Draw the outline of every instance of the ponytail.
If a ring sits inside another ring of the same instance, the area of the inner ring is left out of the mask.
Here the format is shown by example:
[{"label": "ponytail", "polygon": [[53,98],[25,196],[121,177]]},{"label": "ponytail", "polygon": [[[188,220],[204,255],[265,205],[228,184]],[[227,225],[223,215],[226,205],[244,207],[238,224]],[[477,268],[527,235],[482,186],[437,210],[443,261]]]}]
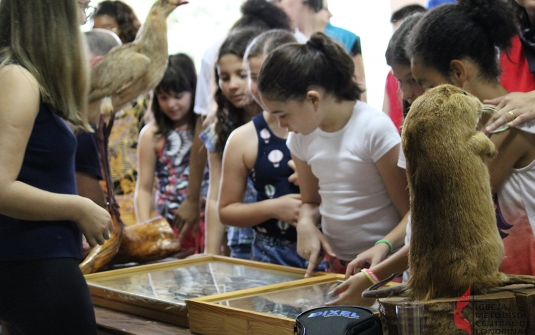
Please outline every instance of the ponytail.
[{"label": "ponytail", "polygon": [[434,68],[446,77],[450,77],[450,60],[466,58],[477,64],[480,72],[487,80],[494,80],[500,75],[496,47],[506,51],[511,45],[511,40],[517,32],[511,7],[502,0],[459,0],[457,4],[447,4],[440,6],[429,12],[413,30],[410,35],[407,50],[409,57],[416,59],[424,65]]},{"label": "ponytail", "polygon": [[343,48],[323,33],[319,32],[312,35],[311,39],[305,45],[292,44],[279,47],[268,56],[263,65],[258,80],[258,88],[261,94],[269,99],[280,101],[296,100],[300,101],[304,100],[311,86],[318,86],[324,89],[326,93],[331,94],[342,100],[358,100],[362,91],[357,85],[354,74],[354,64]]},{"label": "ponytail", "polygon": [[511,39],[517,32],[514,19],[514,14],[509,5],[502,0],[458,0],[458,6],[478,25],[482,27],[484,31],[486,31],[494,45],[503,50],[508,50],[511,46]]}]

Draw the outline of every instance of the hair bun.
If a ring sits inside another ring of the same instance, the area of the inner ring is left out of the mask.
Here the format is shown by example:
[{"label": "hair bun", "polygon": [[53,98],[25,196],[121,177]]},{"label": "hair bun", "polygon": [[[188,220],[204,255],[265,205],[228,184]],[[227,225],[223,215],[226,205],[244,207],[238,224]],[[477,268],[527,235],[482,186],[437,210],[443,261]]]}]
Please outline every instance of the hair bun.
[{"label": "hair bun", "polygon": [[323,52],[325,51],[325,47],[323,43],[320,43],[322,42],[313,38],[311,38],[305,43],[309,46],[319,51]]},{"label": "hair bun", "polygon": [[510,46],[510,40],[517,32],[513,22],[514,13],[510,5],[502,0],[458,0],[457,6],[469,17],[486,31],[487,31],[494,44],[501,49],[508,49]]}]

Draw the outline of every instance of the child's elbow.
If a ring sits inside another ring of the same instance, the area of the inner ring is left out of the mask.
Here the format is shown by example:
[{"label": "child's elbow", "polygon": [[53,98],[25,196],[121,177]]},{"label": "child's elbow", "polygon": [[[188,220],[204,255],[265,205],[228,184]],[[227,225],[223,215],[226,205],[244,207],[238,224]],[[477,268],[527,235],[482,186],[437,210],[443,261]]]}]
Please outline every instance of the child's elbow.
[{"label": "child's elbow", "polygon": [[227,206],[222,206],[220,205],[218,209],[218,213],[219,217],[221,223],[225,225],[229,225],[230,220],[231,221],[229,217],[228,208],[225,207]]}]

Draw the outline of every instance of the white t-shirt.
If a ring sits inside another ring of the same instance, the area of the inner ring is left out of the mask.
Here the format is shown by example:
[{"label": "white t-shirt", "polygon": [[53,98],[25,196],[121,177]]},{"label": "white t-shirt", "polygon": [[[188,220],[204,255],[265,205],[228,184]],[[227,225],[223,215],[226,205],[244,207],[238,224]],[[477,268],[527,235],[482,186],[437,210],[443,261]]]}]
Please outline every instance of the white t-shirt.
[{"label": "white t-shirt", "polygon": [[[504,180],[501,187],[497,191],[498,228],[502,236],[505,249],[505,258],[501,265],[501,271],[511,274],[535,275],[535,164],[535,160],[525,167],[519,169],[513,168],[510,173]],[[535,125],[532,123],[526,123],[516,128],[531,133],[535,133]]]},{"label": "white t-shirt", "polygon": [[355,106],[353,113],[348,123],[339,131],[330,133],[317,129],[309,135],[290,133],[287,142],[289,148],[296,157],[310,165],[313,173],[319,179],[319,191],[322,201],[320,208],[322,219],[322,230],[337,257],[346,261],[352,260],[360,253],[373,246],[376,241],[381,239],[397,225],[400,219],[387,192],[382,178],[375,165],[380,158],[400,142],[399,133],[387,115],[374,109],[365,103],[358,101]]},{"label": "white t-shirt", "polygon": [[405,170],[406,170],[406,159],[403,152],[402,148],[400,147],[399,155],[398,160],[397,166]]},{"label": "white t-shirt", "polygon": [[303,44],[305,44],[308,40],[308,39],[297,27],[294,32],[294,35],[298,43]]},{"label": "white t-shirt", "polygon": [[[194,106],[194,112],[199,115],[213,115],[217,109],[217,105],[214,99],[214,95],[217,89],[217,84],[215,78],[215,72],[218,54],[221,46],[227,37],[225,36],[218,40],[204,52],[201,60],[201,64],[197,80],[196,92]],[[303,35],[297,28],[294,35],[299,43],[305,44],[307,40],[304,34]]]}]

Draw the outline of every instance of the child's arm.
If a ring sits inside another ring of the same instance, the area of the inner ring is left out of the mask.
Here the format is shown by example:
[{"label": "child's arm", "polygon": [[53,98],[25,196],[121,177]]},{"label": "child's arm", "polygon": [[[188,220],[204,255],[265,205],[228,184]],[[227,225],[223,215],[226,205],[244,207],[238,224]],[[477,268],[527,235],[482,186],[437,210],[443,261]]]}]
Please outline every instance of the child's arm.
[{"label": "child's arm", "polygon": [[[383,238],[392,244],[394,249],[397,249],[403,246],[406,233],[406,226],[407,220],[403,220],[406,216],[410,209],[408,183],[405,170],[397,166],[399,155],[400,146],[396,145],[376,162],[376,166],[383,180],[390,198],[400,218],[402,218],[399,224],[388,234]],[[388,245],[382,243],[377,245],[387,249],[385,250],[389,250]]]},{"label": "child's arm", "polygon": [[175,213],[175,223],[179,232],[179,236],[180,242],[190,228],[190,227],[194,227],[194,232],[198,227],[201,209],[200,202],[201,194],[201,187],[203,179],[204,171],[207,161],[207,153],[206,148],[199,136],[203,128],[202,124],[204,119],[200,116],[197,116],[192,146],[190,153],[190,165],[189,169],[190,173],[188,179],[187,196]]},{"label": "child's arm", "polygon": [[153,123],[150,123],[142,129],[140,133],[138,147],[138,175],[134,197],[134,208],[137,222],[143,222],[150,219],[150,215],[151,203],[155,170],[157,156],[156,153],[154,134],[155,128]]},{"label": "child's arm", "polygon": [[490,140],[496,145],[497,154],[495,158],[487,161],[493,193],[496,193],[501,186],[506,177],[510,174],[513,168],[521,168],[526,166],[533,161],[535,154],[534,149],[533,135],[523,131],[514,128],[510,128],[502,132],[491,135]]},{"label": "child's arm", "polygon": [[313,174],[310,166],[305,162],[292,155],[299,177],[301,198],[303,203],[299,213],[298,223],[296,227],[297,231],[297,251],[300,256],[309,260],[309,265],[306,272],[305,277],[310,276],[316,266],[322,261],[324,252],[335,258],[335,254],[318,227],[320,221],[319,206],[321,202],[321,198],[319,194],[319,187],[318,180]]},{"label": "child's arm", "polygon": [[239,227],[252,227],[273,218],[295,225],[297,221],[301,204],[301,196],[297,194],[291,194],[273,199],[267,199],[259,202],[249,203],[242,203],[247,184],[247,176],[254,165],[257,157],[258,145],[256,131],[252,122],[251,122],[233,131],[229,138],[223,156],[223,168],[219,200],[219,214],[221,223]]},{"label": "child's arm", "polygon": [[[408,183],[405,170],[397,166],[400,148],[399,144],[390,150],[376,162],[376,166],[383,180],[390,198],[399,216],[402,218],[398,225],[382,239],[391,243],[394,250],[403,246],[406,233],[406,227],[408,214],[410,206],[409,202]],[[373,266],[379,262],[383,261],[389,254],[391,250],[389,245],[385,243],[379,243],[361,254],[348,265],[346,272],[346,278],[358,271],[365,265]]]},{"label": "child's arm", "polygon": [[209,152],[208,157],[210,175],[209,178],[209,185],[206,209],[206,211],[205,253],[219,255],[225,232],[225,226],[221,223],[219,218],[217,204],[220,185],[222,163],[222,159],[219,153]]},{"label": "child's arm", "polygon": [[[378,244],[361,253],[352,261],[348,265],[346,271],[346,279],[353,275],[357,274],[364,268],[371,268],[384,261],[390,253],[390,247],[385,243],[378,243]],[[384,239],[388,241],[397,241],[403,237],[403,243],[407,231],[401,232],[401,227],[406,227],[410,214],[410,210],[403,218],[401,221]],[[398,250],[395,254],[399,253]]]},{"label": "child's arm", "polygon": [[[333,296],[337,296],[337,299],[327,303],[326,305],[342,305],[365,306],[371,306],[375,300],[373,299],[364,299],[361,295],[364,290],[372,285],[372,283],[364,274],[359,272],[341,284],[329,294]],[[370,270],[376,275],[379,280],[386,278],[394,273],[400,273],[404,271],[408,268],[408,261],[409,245],[405,245],[405,246],[389,258],[375,266],[371,267]]]}]

